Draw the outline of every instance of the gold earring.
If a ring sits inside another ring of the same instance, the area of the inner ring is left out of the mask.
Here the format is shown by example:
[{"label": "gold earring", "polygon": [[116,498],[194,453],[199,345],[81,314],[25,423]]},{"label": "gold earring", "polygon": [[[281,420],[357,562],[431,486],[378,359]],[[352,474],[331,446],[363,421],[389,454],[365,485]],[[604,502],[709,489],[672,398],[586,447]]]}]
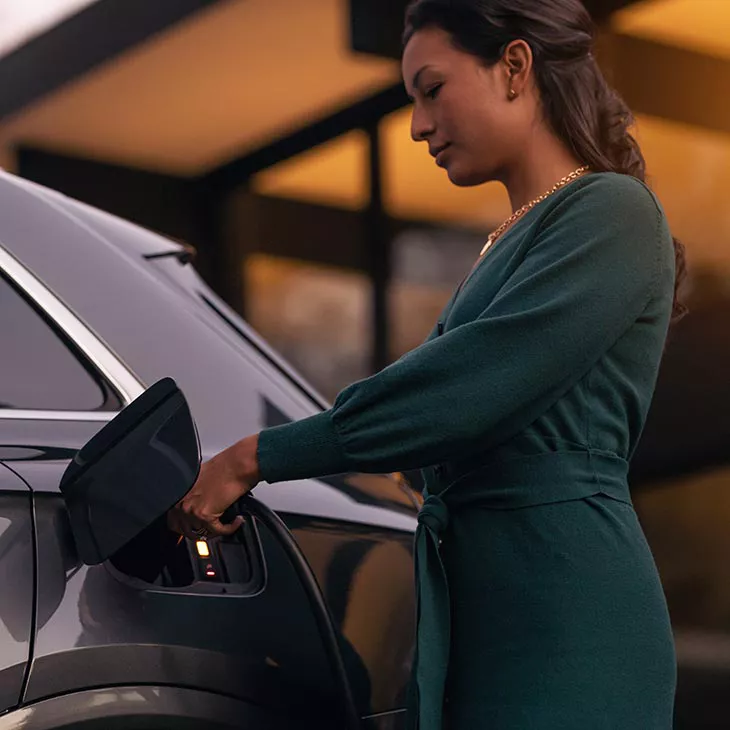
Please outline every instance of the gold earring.
[{"label": "gold earring", "polygon": [[513,86],[514,81],[514,77],[517,72],[515,68],[510,68],[509,75],[509,81],[508,100],[512,101],[517,98],[518,94],[514,89]]}]

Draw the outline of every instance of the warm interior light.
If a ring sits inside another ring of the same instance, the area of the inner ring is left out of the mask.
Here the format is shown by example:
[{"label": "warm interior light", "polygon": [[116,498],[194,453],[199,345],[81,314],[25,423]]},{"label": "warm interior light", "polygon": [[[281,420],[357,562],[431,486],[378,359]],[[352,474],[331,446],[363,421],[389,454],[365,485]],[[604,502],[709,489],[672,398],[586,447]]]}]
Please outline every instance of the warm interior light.
[{"label": "warm interior light", "polygon": [[[17,140],[56,150],[70,150],[82,157],[186,176],[203,174],[239,155],[245,155],[399,81],[399,62],[352,51],[348,39],[350,12],[347,0],[232,0],[197,4],[201,9],[188,17],[53,92],[0,123],[0,147],[15,146]],[[67,2],[72,0],[0,0],[0,54],[7,26],[26,6]]]},{"label": "warm interior light", "polygon": [[[410,137],[411,108],[407,107],[387,116],[381,124],[384,176],[384,203],[389,215],[406,219],[423,220],[489,229],[496,226],[510,214],[509,201],[503,187],[495,183],[471,188],[458,188],[449,182],[446,172],[436,166],[425,144],[415,144]],[[254,177],[252,188],[262,194],[299,200],[353,210],[361,210],[367,205],[369,192],[367,182],[367,139],[362,132],[344,135],[270,168]]]},{"label": "warm interior light", "polygon": [[730,19],[730,2],[725,0],[655,0],[632,3],[612,17],[611,27],[619,32],[689,49],[702,53],[726,58],[730,57],[730,44],[727,30]]},{"label": "warm interior light", "polygon": [[651,183],[667,213],[672,231],[687,247],[691,270],[707,268],[716,270],[718,274],[725,277],[730,269],[730,223],[725,200],[730,178],[730,135],[652,117],[642,115],[638,117],[636,133],[646,159]]},{"label": "warm interior light", "polygon": [[208,558],[210,555],[210,549],[208,544],[205,540],[201,540],[196,542],[196,547],[198,554],[201,558]]},{"label": "warm interior light", "polygon": [[252,187],[258,193],[271,196],[306,200],[310,202],[353,210],[361,210],[367,206],[369,194],[366,165],[368,145],[367,135],[359,130],[355,130],[267,169],[254,177]]}]

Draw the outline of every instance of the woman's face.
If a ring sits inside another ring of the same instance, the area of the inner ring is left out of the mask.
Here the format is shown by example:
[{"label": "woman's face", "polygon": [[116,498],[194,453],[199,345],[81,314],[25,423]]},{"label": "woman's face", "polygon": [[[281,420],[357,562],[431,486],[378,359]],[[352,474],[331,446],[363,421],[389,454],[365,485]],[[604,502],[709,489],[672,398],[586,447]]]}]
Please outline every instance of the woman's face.
[{"label": "woman's face", "polygon": [[448,34],[439,28],[426,28],[415,33],[406,45],[402,60],[402,73],[407,92],[414,102],[411,131],[414,141],[426,141],[437,165],[444,168],[453,183],[460,186],[471,186],[501,178],[519,150],[520,140],[524,139],[525,115],[523,105],[509,101],[510,76],[507,64],[501,61],[488,68],[479,59],[454,47]]}]

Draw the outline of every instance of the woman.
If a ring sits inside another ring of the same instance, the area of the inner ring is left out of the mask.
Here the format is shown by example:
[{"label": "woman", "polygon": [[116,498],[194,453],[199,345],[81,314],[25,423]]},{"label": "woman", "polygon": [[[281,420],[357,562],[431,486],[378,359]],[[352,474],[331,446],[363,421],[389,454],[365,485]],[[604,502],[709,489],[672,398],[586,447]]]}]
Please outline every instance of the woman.
[{"label": "woman", "polygon": [[672,723],[675,664],[669,618],[655,566],[630,502],[626,466],[645,422],[671,317],[682,314],[675,291],[684,265],[681,245],[672,241],[662,209],[643,181],[646,172],[640,150],[627,129],[631,119],[627,108],[607,86],[592,55],[592,25],[580,0],[415,0],[407,11],[402,71],[413,104],[412,137],[423,142],[454,184],[467,187],[496,179],[506,186],[514,212],[491,236],[426,343],[381,372],[342,391],[329,412],[245,438],[204,465],[196,486],[169,516],[173,529],[189,534],[201,529],[216,534],[236,529],[219,522],[222,511],[261,480],[272,482],[350,471],[384,471],[423,468],[427,486],[417,534],[418,635],[413,720],[421,730],[668,730]]}]

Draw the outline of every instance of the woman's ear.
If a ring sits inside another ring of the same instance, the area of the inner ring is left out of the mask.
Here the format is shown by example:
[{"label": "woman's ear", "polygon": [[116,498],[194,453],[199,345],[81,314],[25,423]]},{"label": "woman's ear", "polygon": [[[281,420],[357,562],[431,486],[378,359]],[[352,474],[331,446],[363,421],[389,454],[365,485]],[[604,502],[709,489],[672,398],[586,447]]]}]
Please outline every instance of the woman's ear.
[{"label": "woman's ear", "polygon": [[533,67],[533,55],[530,45],[522,39],[517,39],[507,44],[502,57],[502,62],[506,71],[507,99],[512,100],[518,98],[525,90]]}]

